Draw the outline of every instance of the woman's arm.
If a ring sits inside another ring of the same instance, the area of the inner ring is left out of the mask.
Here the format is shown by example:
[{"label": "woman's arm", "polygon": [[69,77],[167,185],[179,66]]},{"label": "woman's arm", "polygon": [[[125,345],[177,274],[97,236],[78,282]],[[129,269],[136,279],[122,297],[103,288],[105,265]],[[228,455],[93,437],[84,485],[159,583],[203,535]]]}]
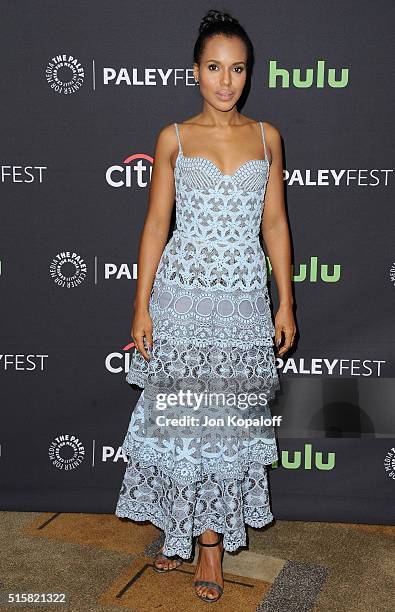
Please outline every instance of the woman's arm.
[{"label": "woman's arm", "polygon": [[145,335],[148,345],[152,348],[152,323],[148,308],[150,295],[158,265],[168,237],[172,210],[174,205],[175,191],[173,169],[171,163],[171,154],[177,144],[174,124],[163,127],[160,132],[156,142],[149,195],[147,212],[140,239],[138,258],[138,274],[134,306],[134,314],[131,333],[137,348],[148,361],[149,357],[142,342]]},{"label": "woman's arm", "polygon": [[285,335],[285,344],[279,351],[280,357],[289,350],[293,342],[296,331],[296,327],[293,316],[293,302],[291,278],[291,255],[290,236],[285,207],[281,137],[279,131],[271,124],[265,122],[265,131],[271,154],[271,163],[269,179],[266,189],[264,212],[261,226],[263,238],[266,246],[278,289],[279,299],[279,308],[275,320],[275,340],[277,347],[281,342],[283,330]]}]

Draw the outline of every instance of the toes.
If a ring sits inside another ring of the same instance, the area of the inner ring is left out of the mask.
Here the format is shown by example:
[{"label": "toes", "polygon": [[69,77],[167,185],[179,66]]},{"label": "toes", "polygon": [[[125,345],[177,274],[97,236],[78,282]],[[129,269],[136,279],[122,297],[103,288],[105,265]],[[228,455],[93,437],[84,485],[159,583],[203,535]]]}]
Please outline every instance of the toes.
[{"label": "toes", "polygon": [[207,587],[203,587],[202,591],[199,592],[199,595],[201,595],[204,597],[211,599],[215,599],[217,596],[217,592],[212,590]]},{"label": "toes", "polygon": [[157,561],[156,560],[155,565],[159,570],[167,569],[168,565],[168,563],[166,560],[162,559]]},{"label": "toes", "polygon": [[163,570],[167,570],[174,569],[176,568],[178,564],[176,559],[166,559],[162,558],[159,560],[155,561],[155,565],[158,569]]}]

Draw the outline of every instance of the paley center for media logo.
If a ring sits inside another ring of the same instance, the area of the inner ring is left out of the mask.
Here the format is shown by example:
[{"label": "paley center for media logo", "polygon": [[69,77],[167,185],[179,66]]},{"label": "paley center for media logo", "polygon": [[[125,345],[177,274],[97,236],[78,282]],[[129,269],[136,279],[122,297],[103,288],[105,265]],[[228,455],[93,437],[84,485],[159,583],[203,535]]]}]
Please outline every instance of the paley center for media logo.
[{"label": "paley center for media logo", "polygon": [[83,444],[76,435],[68,434],[61,434],[54,439],[50,444],[48,452],[50,460],[55,467],[61,470],[68,471],[79,467],[85,457],[85,448]]},{"label": "paley center for media logo", "polygon": [[64,251],[59,253],[54,257],[49,266],[50,274],[55,284],[65,288],[72,288],[80,286],[87,276],[87,267],[83,258],[75,252]]},{"label": "paley center for media logo", "polygon": [[80,61],[71,54],[63,53],[52,57],[46,66],[45,75],[47,82],[52,90],[59,94],[69,95],[77,92],[82,87],[85,76],[85,70]]},{"label": "paley center for media logo", "polygon": [[[91,77],[92,89],[95,91],[100,78],[102,86],[166,86],[183,84],[196,87],[193,75],[193,67],[187,68],[134,67],[130,68],[124,67],[103,66],[97,69],[95,59],[91,60]],[[45,77],[49,86],[55,93],[68,95],[78,92],[84,83],[86,70],[81,61],[72,54],[68,53],[59,53],[51,57],[45,69]]]},{"label": "paley center for media logo", "polygon": [[394,261],[390,267],[389,275],[390,279],[390,281],[395,287],[395,263]]},{"label": "paley center for media logo", "polygon": [[395,481],[395,447],[392,447],[386,454],[384,460],[384,468],[389,478],[390,478]]},{"label": "paley center for media logo", "polygon": [[[51,261],[49,267],[50,276],[55,284],[60,287],[69,289],[78,287],[87,279],[88,267],[83,257],[78,253],[70,251],[60,251]],[[101,280],[110,280],[117,281],[122,279],[131,280],[137,279],[137,263],[129,263],[123,262],[119,263],[113,262],[100,262],[98,257],[94,255],[92,266],[93,272],[92,279],[95,285],[98,285]]]}]

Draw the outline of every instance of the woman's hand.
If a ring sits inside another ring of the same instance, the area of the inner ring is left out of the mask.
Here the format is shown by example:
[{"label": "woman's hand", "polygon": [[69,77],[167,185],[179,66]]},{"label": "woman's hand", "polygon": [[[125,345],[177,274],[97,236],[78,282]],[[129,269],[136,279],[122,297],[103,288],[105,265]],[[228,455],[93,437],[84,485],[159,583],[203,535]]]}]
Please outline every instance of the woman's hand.
[{"label": "woman's hand", "polygon": [[135,310],[132,324],[131,335],[137,349],[142,355],[146,361],[150,361],[150,357],[144,346],[144,335],[146,338],[146,342],[151,350],[153,345],[152,334],[153,325],[151,317],[147,308],[139,308]]},{"label": "woman's hand", "polygon": [[296,332],[296,327],[293,315],[292,305],[280,305],[275,318],[275,343],[278,348],[282,340],[282,332],[284,332],[285,338],[285,344],[278,350],[278,354],[281,358],[293,345]]}]

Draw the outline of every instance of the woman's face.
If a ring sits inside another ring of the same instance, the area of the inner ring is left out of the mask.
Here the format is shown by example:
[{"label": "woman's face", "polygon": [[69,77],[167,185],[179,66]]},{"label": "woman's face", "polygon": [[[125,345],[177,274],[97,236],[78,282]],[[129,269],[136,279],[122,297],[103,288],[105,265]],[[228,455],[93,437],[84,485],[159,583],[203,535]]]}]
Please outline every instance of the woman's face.
[{"label": "woman's face", "polygon": [[194,63],[193,72],[195,79],[199,80],[199,88],[204,99],[218,110],[229,110],[236,104],[242,93],[246,80],[246,74],[247,51],[244,43],[238,36],[228,37],[221,35],[217,35],[206,40],[204,48],[199,65]]}]

